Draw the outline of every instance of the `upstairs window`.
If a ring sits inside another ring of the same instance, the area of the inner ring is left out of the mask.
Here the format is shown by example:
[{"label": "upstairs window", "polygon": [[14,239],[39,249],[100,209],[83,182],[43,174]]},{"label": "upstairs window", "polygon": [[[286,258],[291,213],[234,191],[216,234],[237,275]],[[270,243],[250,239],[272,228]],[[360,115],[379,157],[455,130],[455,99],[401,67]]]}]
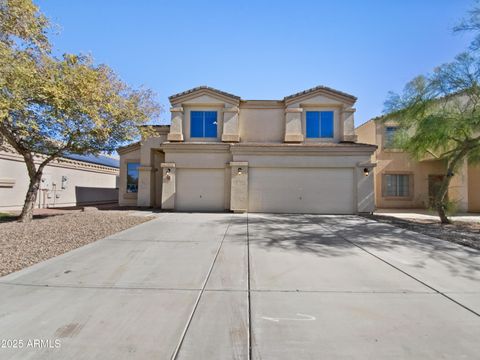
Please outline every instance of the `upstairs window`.
[{"label": "upstairs window", "polygon": [[384,197],[406,197],[410,196],[410,175],[398,174],[385,174],[384,177]]},{"label": "upstairs window", "polygon": [[397,129],[397,127],[392,126],[389,126],[385,127],[385,139],[384,144],[385,148],[393,148],[394,146],[394,142],[395,136]]},{"label": "upstairs window", "polygon": [[333,138],[334,134],[334,111],[306,111],[306,138]]},{"label": "upstairs window", "polygon": [[127,193],[137,193],[138,191],[139,167],[140,163],[127,163],[127,190],[126,188]]},{"label": "upstairs window", "polygon": [[193,138],[217,138],[217,111],[191,111],[190,116],[190,136]]}]

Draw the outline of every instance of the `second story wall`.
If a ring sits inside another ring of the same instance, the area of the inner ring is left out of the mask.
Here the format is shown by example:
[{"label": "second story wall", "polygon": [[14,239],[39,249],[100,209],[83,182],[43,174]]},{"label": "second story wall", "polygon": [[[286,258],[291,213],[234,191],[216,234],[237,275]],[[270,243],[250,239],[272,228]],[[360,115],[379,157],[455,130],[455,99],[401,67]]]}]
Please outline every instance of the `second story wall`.
[{"label": "second story wall", "polygon": [[370,120],[361,125],[356,129],[355,130],[359,142],[369,144],[377,145],[376,132],[376,124],[374,120]]},{"label": "second story wall", "polygon": [[274,101],[269,102],[253,101],[247,101],[240,105],[239,124],[241,142],[263,142],[284,143],[285,126],[285,122],[284,118],[285,114],[283,103]]},{"label": "second story wall", "polygon": [[206,87],[199,87],[170,97],[171,105],[172,120],[168,141],[175,142],[276,143],[319,143],[356,142],[353,117],[355,111],[352,107],[357,99],[353,96],[324,87],[318,87],[286,97],[282,100],[242,100],[237,96]]}]

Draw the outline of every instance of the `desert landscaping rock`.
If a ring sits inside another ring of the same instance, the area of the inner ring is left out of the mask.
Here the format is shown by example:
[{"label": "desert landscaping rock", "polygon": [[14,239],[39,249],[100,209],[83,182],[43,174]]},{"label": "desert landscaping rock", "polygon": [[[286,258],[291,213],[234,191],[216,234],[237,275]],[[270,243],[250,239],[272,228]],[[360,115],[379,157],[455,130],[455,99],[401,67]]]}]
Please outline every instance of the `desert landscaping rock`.
[{"label": "desert landscaping rock", "polygon": [[445,225],[441,225],[438,220],[412,219],[401,219],[393,216],[377,215],[365,215],[366,218],[372,219],[377,221],[420,233],[426,235],[452,242],[465,246],[480,250],[480,224],[473,222],[455,221],[451,224]]},{"label": "desert landscaping rock", "polygon": [[127,212],[114,212],[92,211],[90,212],[77,212],[65,214],[53,215],[41,218],[36,218],[30,223],[6,222],[0,224],[0,276],[5,275],[74,249],[152,219],[154,217],[133,216]]}]

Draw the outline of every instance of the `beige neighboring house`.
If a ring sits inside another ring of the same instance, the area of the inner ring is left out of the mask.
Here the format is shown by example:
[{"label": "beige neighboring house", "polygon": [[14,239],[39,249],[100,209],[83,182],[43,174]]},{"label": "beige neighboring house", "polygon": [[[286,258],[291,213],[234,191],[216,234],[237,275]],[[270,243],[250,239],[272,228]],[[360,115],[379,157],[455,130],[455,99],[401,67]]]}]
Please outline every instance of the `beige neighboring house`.
[{"label": "beige neighboring house", "polygon": [[357,143],[354,128],[355,96],[321,86],[276,100],[244,100],[237,96],[208,87],[202,86],[171,96],[171,126],[157,126],[157,135],[120,149],[120,180],[119,203],[123,205],[134,205],[180,211],[214,211],[296,213],[345,214],[374,211],[373,181],[371,157],[376,146]]},{"label": "beige neighboring house", "polygon": [[[376,163],[375,184],[375,202],[377,208],[428,208],[436,190],[446,173],[446,164],[442,161],[430,157],[420,161],[413,160],[407,153],[392,147],[392,142],[396,129],[395,121],[384,122],[381,116],[368,121],[356,128],[355,132],[361,142],[377,145],[378,148],[371,160]],[[455,201],[459,211],[480,212],[480,166],[470,164],[466,161],[452,179],[448,192],[449,200]]]},{"label": "beige neighboring house", "polygon": [[[88,205],[110,203],[116,203],[118,199],[118,192],[117,183],[119,171],[118,166],[118,160],[104,156],[88,156],[70,155],[53,161],[45,167],[35,208],[45,208]],[[20,210],[24,202],[29,183],[29,179],[26,166],[23,157],[10,147],[3,144],[0,148],[0,210]],[[43,156],[39,154],[36,158],[37,165],[43,160]]]}]

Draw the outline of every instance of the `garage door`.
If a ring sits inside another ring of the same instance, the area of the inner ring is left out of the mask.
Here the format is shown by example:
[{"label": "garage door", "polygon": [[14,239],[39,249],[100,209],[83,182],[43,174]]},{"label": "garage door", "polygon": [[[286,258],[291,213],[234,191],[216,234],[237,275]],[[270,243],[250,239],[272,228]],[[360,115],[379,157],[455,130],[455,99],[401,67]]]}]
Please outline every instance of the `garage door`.
[{"label": "garage door", "polygon": [[224,169],[180,169],[176,169],[176,187],[175,210],[184,211],[224,211],[225,207],[224,203],[225,175]]},{"label": "garage door", "polygon": [[341,214],[349,214],[354,213],[354,176],[353,169],[348,168],[250,168],[249,187],[249,212],[298,213]]}]

